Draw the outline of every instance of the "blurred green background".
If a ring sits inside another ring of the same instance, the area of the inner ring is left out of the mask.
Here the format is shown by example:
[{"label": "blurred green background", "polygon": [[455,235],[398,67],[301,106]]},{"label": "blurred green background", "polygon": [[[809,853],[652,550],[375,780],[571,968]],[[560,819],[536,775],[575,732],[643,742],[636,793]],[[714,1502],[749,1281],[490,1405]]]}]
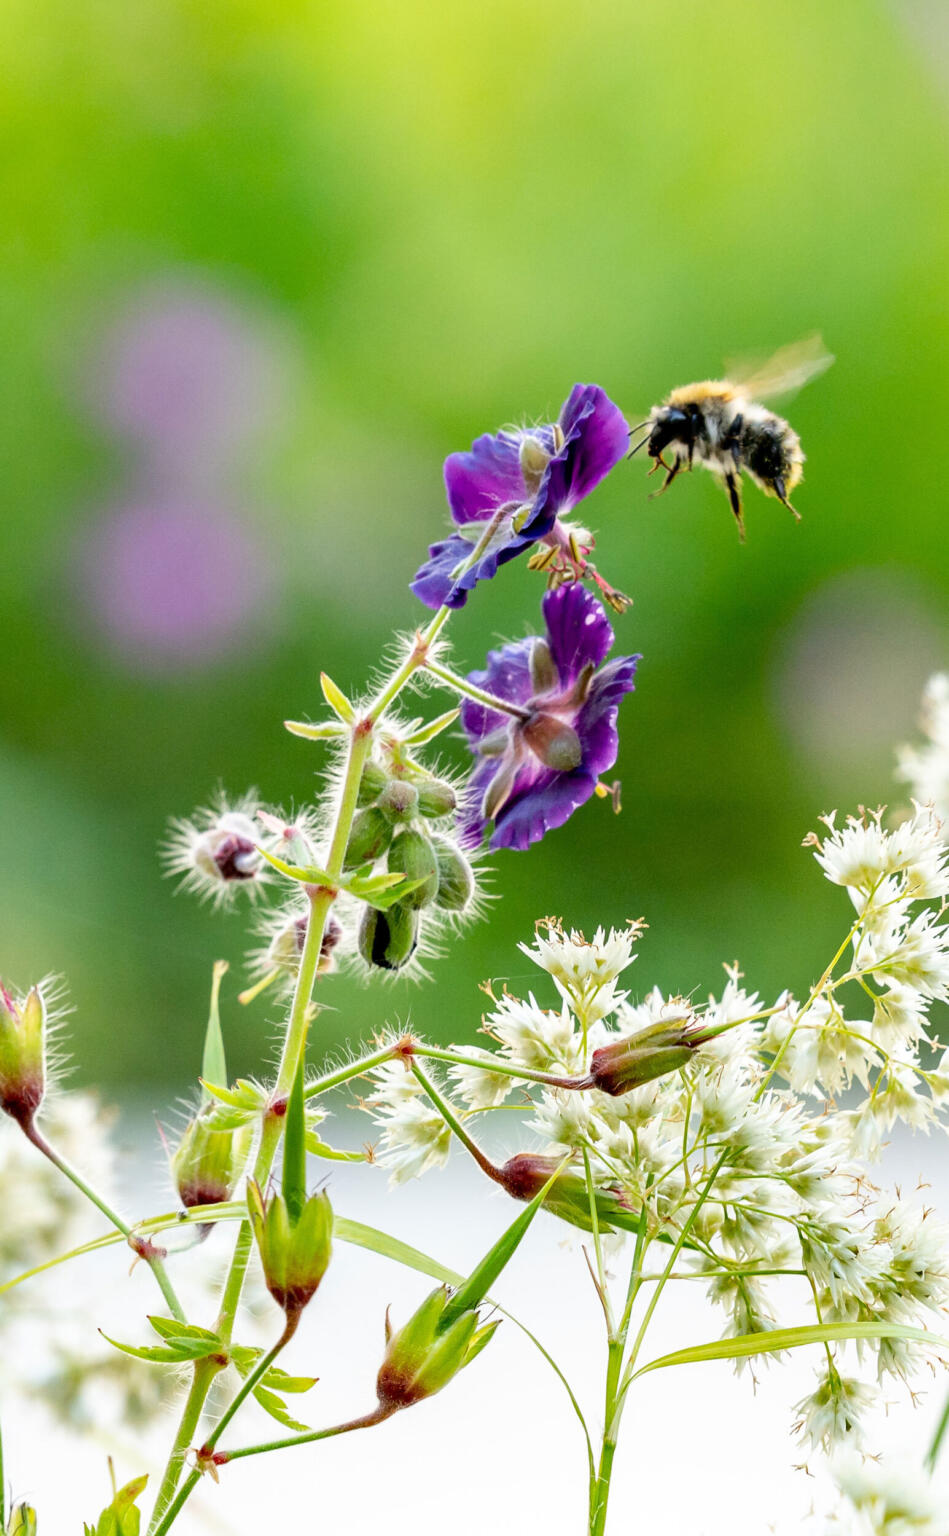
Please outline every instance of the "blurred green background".
[{"label": "blurred green background", "polygon": [[[247,918],[211,916],[162,881],[154,853],[167,817],[205,801],[218,782],[297,804],[313,794],[322,750],[284,734],[281,719],[317,713],[319,669],[358,690],[392,633],[420,618],[406,583],[446,520],[440,461],[480,432],[518,418],[550,419],[576,379],[600,381],[637,421],[669,388],[820,329],[838,363],[789,408],[809,455],[800,524],[749,489],[747,546],[740,548],[722,492],[701,473],[650,503],[642,459],[620,467],[584,510],[600,533],[599,564],[636,602],[618,627],[622,648],[644,652],[637,694],[623,706],[623,816],[595,801],[539,848],[497,857],[491,916],[434,966],[434,986],[326,986],[325,1038],[354,1041],[397,1016],[443,1039],[471,1037],[481,1017],[477,981],[529,972],[515,945],[545,913],[587,928],[644,914],[650,923],[632,985],[707,991],[735,957],[765,993],[814,980],[841,936],[849,908],[799,846],[820,811],[892,798],[892,744],[912,731],[923,678],[948,660],[945,425],[947,413],[947,75],[914,10],[856,0],[647,4],[544,0],[363,3],[5,0],[0,25],[5,81],[0,373],[2,624],[0,782],[0,973],[22,986],[49,969],[66,974],[76,1012],[68,1036],[80,1081],[145,1081],[155,1096],[186,1087],[197,1069],[212,958],[231,958],[224,1014],[234,1071],[254,1069],[278,1011],[273,1003],[238,1009]],[[521,561],[478,594],[452,627],[458,665],[479,665],[488,644],[528,631],[541,590]]]}]

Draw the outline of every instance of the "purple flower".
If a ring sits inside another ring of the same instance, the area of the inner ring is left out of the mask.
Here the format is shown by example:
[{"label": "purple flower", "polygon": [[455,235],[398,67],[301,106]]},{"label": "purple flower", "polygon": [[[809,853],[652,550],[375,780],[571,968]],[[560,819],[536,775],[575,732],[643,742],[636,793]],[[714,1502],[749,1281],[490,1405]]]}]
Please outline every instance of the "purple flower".
[{"label": "purple flower", "polygon": [[[578,384],[573,387],[557,422],[534,429],[487,434],[477,439],[469,452],[451,454],[445,464],[445,483],[452,517],[459,530],[430,548],[429,557],[412,582],[412,591],[430,608],[461,608],[477,581],[493,577],[500,566],[540,539],[559,549],[567,544],[567,534],[558,524],[608,473],[629,449],[629,429],[623,414],[599,386]],[[457,572],[488,528],[493,531],[477,563],[462,575]]]},{"label": "purple flower", "polygon": [[469,699],[462,706],[462,722],[477,760],[461,825],[465,846],[478,846],[489,821],[495,821],[490,847],[524,849],[564,822],[593,794],[599,775],[615,764],[618,748],[616,717],[621,696],[632,690],[638,656],[619,657],[602,666],[615,638],[602,605],[580,585],[573,582],[546,593],[542,606],[548,637],[532,637],[489,653],[486,669],[470,674],[468,680],[514,708],[513,715]]}]

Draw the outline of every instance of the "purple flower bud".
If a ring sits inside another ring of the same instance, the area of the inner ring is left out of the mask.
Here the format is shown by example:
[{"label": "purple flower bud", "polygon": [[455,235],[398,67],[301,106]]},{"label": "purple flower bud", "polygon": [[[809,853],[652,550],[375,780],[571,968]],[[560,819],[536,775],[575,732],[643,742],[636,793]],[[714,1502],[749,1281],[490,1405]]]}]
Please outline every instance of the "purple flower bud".
[{"label": "purple flower bud", "polygon": [[590,1063],[590,1086],[613,1096],[619,1096],[645,1083],[679,1069],[688,1063],[694,1052],[707,1038],[693,1014],[686,1012],[676,1017],[659,1021],[630,1036],[615,1040],[593,1052]]},{"label": "purple flower bud", "polygon": [[[526,1203],[533,1199],[547,1183],[560,1165],[560,1158],[522,1152],[514,1156],[496,1171],[495,1178],[512,1198]],[[556,1178],[544,1201],[544,1207],[557,1217],[586,1231],[592,1231],[589,1190],[583,1178],[567,1169]],[[595,1200],[598,1227],[601,1231],[634,1230],[640,1220],[625,1192],[617,1188],[595,1188]]]}]

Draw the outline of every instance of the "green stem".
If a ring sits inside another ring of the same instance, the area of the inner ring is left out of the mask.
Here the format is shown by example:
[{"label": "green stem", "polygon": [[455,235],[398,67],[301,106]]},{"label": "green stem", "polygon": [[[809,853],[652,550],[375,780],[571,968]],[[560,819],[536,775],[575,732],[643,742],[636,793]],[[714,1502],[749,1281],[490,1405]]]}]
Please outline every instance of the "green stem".
[{"label": "green stem", "polygon": [[432,1047],[413,1041],[411,1055],[482,1069],[491,1073],[565,1089],[579,1089],[588,1085],[588,1079],[558,1075],[509,1064],[489,1055],[479,1056]]},{"label": "green stem", "polygon": [[308,1100],[324,1093],[354,1078],[363,1075],[399,1055],[401,1051],[397,1043],[383,1048],[343,1067],[321,1077],[307,1086],[304,1097]]},{"label": "green stem", "polygon": [[210,1359],[196,1362],[192,1381],[167,1465],[157,1495],[152,1518],[153,1526],[167,1510],[178,1483],[188,1450],[192,1444],[207,1394],[214,1377],[221,1367]]},{"label": "green stem", "polygon": [[412,1071],[444,1120],[473,1157],[482,1171],[495,1181],[499,1182],[498,1171],[481,1149],[467,1133],[454,1111],[438,1091],[416,1061],[412,1060],[410,1065]]},{"label": "green stem", "polygon": [[207,1438],[202,1449],[213,1450],[221,1435],[246,1399],[259,1384],[282,1351],[294,1336],[299,1322],[300,1311],[287,1313],[284,1331],[272,1347],[257,1363],[244,1380],[239,1389],[211,1433]]},{"label": "green stem", "polygon": [[623,1313],[618,1328],[610,1329],[604,1404],[604,1427],[599,1464],[591,1483],[590,1506],[590,1536],[601,1536],[605,1529],[613,1463],[618,1436],[620,1417],[618,1410],[619,1387],[628,1332],[634,1303],[643,1282],[642,1265],[648,1243],[646,1237],[647,1214],[645,1200],[640,1216]]},{"label": "green stem", "polygon": [[432,660],[424,662],[424,670],[462,696],[468,697],[495,711],[500,712],[521,720],[528,720],[529,711],[495,695],[479,687],[449,668]]},{"label": "green stem", "polygon": [[137,1243],[133,1229],[83,1177],[45,1138],[35,1124],[23,1126],[25,1134],[30,1141],[109,1221],[130,1243],[134,1251],[148,1263],[170,1311],[177,1321],[186,1323],[186,1316],[173,1287],[161,1257],[147,1242]]},{"label": "green stem", "polygon": [[393,1407],[380,1404],[368,1414],[341,1424],[276,1441],[262,1443],[227,1451],[225,1464],[254,1455],[314,1442],[333,1437],[350,1431],[377,1425],[383,1422],[396,1411]]}]

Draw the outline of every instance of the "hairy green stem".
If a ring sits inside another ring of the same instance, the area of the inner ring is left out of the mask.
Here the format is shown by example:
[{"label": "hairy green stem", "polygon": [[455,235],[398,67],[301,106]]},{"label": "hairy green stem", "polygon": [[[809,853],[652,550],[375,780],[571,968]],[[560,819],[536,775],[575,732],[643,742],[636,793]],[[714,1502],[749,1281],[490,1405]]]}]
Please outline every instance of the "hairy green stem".
[{"label": "hairy green stem", "polygon": [[490,709],[513,717],[522,721],[530,718],[530,711],[503,699],[474,684],[451,669],[432,660],[424,662],[424,669],[431,675],[462,696],[470,698]]},{"label": "hairy green stem", "polygon": [[33,1122],[23,1127],[24,1133],[37,1150],[51,1162],[110,1222],[129,1242],[135,1252],[148,1263],[170,1311],[177,1321],[186,1322],[186,1316],[169,1277],[161,1256],[145,1241],[138,1242],[133,1229],[60,1153],[48,1142]]},{"label": "hairy green stem", "polygon": [[183,1412],[177,1429],[172,1449],[157,1495],[152,1520],[156,1523],[167,1510],[178,1483],[187,1453],[192,1444],[204,1404],[211,1384],[220,1367],[218,1363],[206,1359],[196,1362],[194,1372]]},{"label": "hairy green stem", "polygon": [[499,1182],[498,1170],[464,1128],[454,1110],[442,1096],[428,1077],[418,1065],[416,1061],[412,1060],[411,1069],[439,1113],[456,1136],[467,1149],[483,1172],[495,1182]]}]

